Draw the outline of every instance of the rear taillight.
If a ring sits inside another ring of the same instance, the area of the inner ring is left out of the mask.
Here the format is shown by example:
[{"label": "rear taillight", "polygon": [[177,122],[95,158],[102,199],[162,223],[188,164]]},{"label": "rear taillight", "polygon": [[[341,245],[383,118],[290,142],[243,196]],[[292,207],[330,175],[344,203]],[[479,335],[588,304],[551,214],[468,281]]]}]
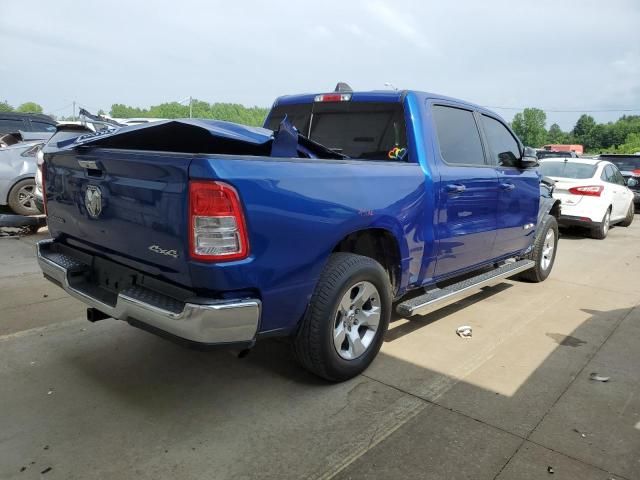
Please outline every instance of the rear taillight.
[{"label": "rear taillight", "polygon": [[604,189],[604,187],[600,185],[593,186],[583,186],[573,187],[568,190],[572,194],[586,196],[594,196],[599,197]]},{"label": "rear taillight", "polygon": [[224,183],[209,181],[190,181],[189,186],[190,244],[190,254],[193,259],[208,261],[215,261],[236,260],[246,258],[249,253],[248,239],[244,217],[238,194],[234,188]]},{"label": "rear taillight", "polygon": [[332,102],[351,101],[351,94],[339,93],[333,93],[331,94],[326,94],[316,95],[314,99],[315,102]]},{"label": "rear taillight", "polygon": [[640,169],[634,169],[632,172],[633,175],[636,176],[640,176]]}]

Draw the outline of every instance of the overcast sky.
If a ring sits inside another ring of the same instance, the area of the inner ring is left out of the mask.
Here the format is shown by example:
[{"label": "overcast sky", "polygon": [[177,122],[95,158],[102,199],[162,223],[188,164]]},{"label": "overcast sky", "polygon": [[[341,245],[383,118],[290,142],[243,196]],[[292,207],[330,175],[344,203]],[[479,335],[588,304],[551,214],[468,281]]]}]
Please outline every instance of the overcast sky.
[{"label": "overcast sky", "polygon": [[[70,115],[72,100],[92,110],[109,109],[114,102],[144,107],[191,96],[210,102],[231,102],[269,107],[277,95],[332,90],[337,81],[346,81],[356,90],[381,89],[387,81],[400,88],[424,90],[462,98],[487,106],[525,107],[533,106],[551,110],[585,110],[638,109],[640,115],[640,0],[564,0],[356,1],[272,1],[266,2],[174,0],[151,1],[113,0],[108,1],[32,0],[25,2],[3,2],[0,20],[0,98],[14,105],[33,100],[55,115]],[[547,127],[555,121],[567,130],[573,126],[580,113],[547,113]],[[625,112],[592,113],[600,121],[615,119]],[[510,121],[515,111],[494,109]]]}]

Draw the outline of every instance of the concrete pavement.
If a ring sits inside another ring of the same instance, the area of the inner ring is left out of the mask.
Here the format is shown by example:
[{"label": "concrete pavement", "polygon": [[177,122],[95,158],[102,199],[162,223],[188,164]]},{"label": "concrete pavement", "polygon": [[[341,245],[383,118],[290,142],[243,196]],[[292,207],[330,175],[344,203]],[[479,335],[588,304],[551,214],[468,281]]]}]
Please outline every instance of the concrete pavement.
[{"label": "concrete pavement", "polygon": [[[184,349],[117,321],[85,322],[83,306],[40,278],[33,256],[33,237],[0,242],[0,478],[104,479],[143,478],[314,478],[625,479],[640,479],[640,320],[638,276],[640,269],[640,218],[629,228],[614,228],[604,242],[569,234],[561,240],[557,263],[550,279],[540,285],[510,281],[426,317],[409,320],[394,318],[380,356],[363,376],[338,385],[326,384],[298,368],[285,342],[265,340],[247,357],[239,361],[229,350],[204,353]],[[455,336],[455,327],[465,324],[473,326],[473,339],[465,340]],[[592,371],[612,377],[606,384],[589,380]]]}]

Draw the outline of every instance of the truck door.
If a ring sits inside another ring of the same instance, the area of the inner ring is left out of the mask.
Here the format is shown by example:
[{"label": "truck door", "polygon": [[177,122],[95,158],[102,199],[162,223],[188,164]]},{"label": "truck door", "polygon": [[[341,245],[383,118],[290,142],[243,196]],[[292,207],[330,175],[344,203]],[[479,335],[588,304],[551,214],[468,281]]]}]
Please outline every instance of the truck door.
[{"label": "truck door", "polygon": [[437,143],[434,149],[439,176],[439,182],[433,182],[437,189],[437,202],[435,228],[437,243],[437,260],[435,277],[443,276],[467,269],[491,259],[494,243],[496,224],[496,208],[498,196],[498,182],[495,169],[487,165],[475,116],[472,111],[452,105],[432,105],[432,114]]},{"label": "truck door", "polygon": [[498,119],[485,114],[478,114],[477,117],[482,128],[491,165],[495,167],[498,179],[497,230],[493,256],[497,258],[524,250],[530,245],[536,225],[540,199],[540,178],[537,169],[520,169],[521,146],[509,129]]}]

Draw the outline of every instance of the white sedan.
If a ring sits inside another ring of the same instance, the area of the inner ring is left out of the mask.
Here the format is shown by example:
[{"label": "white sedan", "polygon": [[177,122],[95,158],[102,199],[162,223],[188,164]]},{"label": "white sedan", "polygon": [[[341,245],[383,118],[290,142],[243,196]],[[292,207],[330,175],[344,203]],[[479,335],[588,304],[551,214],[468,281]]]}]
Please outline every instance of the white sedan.
[{"label": "white sedan", "polygon": [[618,224],[626,227],[632,223],[634,216],[634,194],[627,186],[623,177],[616,166],[610,162],[602,160],[577,158],[541,160],[539,173],[556,181],[553,196],[561,201],[561,214],[557,223],[562,226],[582,226],[590,229],[594,238],[603,239],[607,236],[611,224]]}]

